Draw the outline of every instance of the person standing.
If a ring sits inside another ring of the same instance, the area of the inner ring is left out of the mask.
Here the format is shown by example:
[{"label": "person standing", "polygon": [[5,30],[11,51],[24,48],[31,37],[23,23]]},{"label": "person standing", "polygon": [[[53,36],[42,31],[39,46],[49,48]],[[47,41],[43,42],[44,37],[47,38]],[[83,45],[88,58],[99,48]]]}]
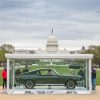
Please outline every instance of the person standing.
[{"label": "person standing", "polygon": [[7,85],[7,71],[5,67],[4,70],[2,72],[3,86],[3,89],[6,89]]},{"label": "person standing", "polygon": [[78,75],[80,75],[84,81],[84,72],[82,68],[81,67],[78,73]]},{"label": "person standing", "polygon": [[96,90],[96,70],[93,66],[92,69],[92,90]]},{"label": "person standing", "polygon": [[29,71],[28,66],[25,66],[24,70],[23,68],[23,73],[28,72]]},{"label": "person standing", "polygon": [[15,75],[17,75],[21,74],[21,70],[19,68],[15,71]]},{"label": "person standing", "polygon": [[82,79],[81,82],[82,82],[81,85],[83,87],[85,87],[85,77],[83,68],[80,68],[79,73],[78,71],[78,75],[80,75]]},{"label": "person standing", "polygon": [[[15,74],[16,76],[22,73],[21,72],[20,68],[19,67],[15,72]],[[20,86],[20,84],[16,82],[15,84],[15,88],[17,86]]]}]

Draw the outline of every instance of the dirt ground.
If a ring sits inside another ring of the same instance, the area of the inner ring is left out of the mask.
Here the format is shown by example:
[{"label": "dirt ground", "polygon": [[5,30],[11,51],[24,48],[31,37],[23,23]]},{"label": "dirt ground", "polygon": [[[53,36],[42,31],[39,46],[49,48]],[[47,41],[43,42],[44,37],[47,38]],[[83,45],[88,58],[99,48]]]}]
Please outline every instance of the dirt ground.
[{"label": "dirt ground", "polygon": [[84,95],[70,94],[62,94],[58,95],[52,94],[51,95],[45,94],[40,95],[42,94],[34,94],[28,95],[30,94],[24,95],[14,95],[2,94],[2,90],[3,91],[1,86],[0,88],[0,100],[100,100],[100,86],[97,86],[97,88],[96,93],[89,95]]}]

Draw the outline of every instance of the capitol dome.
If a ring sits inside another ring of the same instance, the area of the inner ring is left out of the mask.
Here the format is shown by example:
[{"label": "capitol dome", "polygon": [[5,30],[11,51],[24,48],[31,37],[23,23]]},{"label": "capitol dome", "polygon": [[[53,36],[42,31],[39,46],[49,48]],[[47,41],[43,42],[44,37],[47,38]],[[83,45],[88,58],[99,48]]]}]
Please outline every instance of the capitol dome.
[{"label": "capitol dome", "polygon": [[60,50],[59,47],[58,41],[53,31],[53,28],[52,31],[48,37],[46,45],[46,49],[44,50],[40,49],[35,51],[36,54],[69,54],[70,52],[65,49],[64,50]]},{"label": "capitol dome", "polygon": [[54,34],[53,32],[53,28],[52,31],[49,37],[48,38],[46,46],[46,50],[48,51],[52,51],[56,52],[58,49],[58,44],[57,39]]},{"label": "capitol dome", "polygon": [[57,38],[55,37],[53,33],[49,36],[49,37],[47,41],[47,44],[51,44],[52,45],[57,44],[58,46]]}]

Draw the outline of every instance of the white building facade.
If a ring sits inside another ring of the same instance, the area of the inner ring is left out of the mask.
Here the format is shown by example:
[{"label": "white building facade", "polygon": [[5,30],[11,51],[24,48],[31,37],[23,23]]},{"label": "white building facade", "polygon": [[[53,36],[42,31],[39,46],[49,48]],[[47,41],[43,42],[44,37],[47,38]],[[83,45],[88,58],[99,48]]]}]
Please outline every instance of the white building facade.
[{"label": "white building facade", "polygon": [[44,50],[39,49],[34,52],[37,54],[69,54],[71,52],[65,49],[61,50],[59,49],[59,45],[57,39],[54,34],[53,29],[52,28],[52,31],[49,37],[48,38],[46,45],[46,49]]},{"label": "white building facade", "polygon": [[36,50],[33,50],[35,52],[29,52],[32,51],[32,50],[23,49],[15,50],[15,53],[18,54],[80,54],[80,50],[76,50],[70,51],[65,48],[62,49],[64,50],[61,50],[57,39],[53,31],[53,28],[52,31],[47,40],[46,47],[43,51],[41,48],[40,48]]}]

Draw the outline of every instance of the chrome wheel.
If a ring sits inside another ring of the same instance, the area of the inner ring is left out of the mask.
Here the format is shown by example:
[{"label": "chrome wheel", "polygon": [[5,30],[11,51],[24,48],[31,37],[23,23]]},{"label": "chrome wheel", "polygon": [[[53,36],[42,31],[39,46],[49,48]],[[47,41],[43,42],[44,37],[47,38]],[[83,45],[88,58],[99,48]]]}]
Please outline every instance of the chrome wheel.
[{"label": "chrome wheel", "polygon": [[25,83],[25,87],[28,89],[32,89],[34,86],[34,82],[31,80],[27,80]]},{"label": "chrome wheel", "polygon": [[74,89],[76,85],[75,81],[73,80],[68,80],[65,85],[67,85],[65,86],[69,89]]}]

